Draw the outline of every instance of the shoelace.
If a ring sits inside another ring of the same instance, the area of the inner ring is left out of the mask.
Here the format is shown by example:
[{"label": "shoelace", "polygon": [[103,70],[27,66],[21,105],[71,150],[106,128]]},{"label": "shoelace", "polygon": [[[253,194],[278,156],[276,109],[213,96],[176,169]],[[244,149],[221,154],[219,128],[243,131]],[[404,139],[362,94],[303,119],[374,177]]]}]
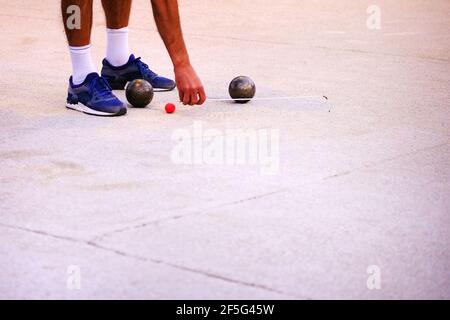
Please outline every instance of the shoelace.
[{"label": "shoelace", "polygon": [[150,70],[148,65],[141,61],[141,57],[139,57],[135,60],[137,60],[137,64],[140,71],[143,75],[148,77],[151,79],[153,79],[157,77],[158,75],[152,71]]},{"label": "shoelace", "polygon": [[105,79],[101,77],[96,77],[90,84],[90,91],[97,97],[101,98],[105,98],[110,96],[112,92],[112,89],[109,84]]}]

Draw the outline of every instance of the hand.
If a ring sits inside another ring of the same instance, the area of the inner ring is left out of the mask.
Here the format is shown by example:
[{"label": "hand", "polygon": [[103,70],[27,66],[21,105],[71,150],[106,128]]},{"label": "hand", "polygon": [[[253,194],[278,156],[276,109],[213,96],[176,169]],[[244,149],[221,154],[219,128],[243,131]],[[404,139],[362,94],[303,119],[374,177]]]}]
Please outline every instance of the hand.
[{"label": "hand", "polygon": [[175,73],[175,79],[179,93],[180,101],[185,105],[202,105],[206,99],[206,95],[202,84],[193,67],[189,64],[190,65],[175,67],[174,71]]}]

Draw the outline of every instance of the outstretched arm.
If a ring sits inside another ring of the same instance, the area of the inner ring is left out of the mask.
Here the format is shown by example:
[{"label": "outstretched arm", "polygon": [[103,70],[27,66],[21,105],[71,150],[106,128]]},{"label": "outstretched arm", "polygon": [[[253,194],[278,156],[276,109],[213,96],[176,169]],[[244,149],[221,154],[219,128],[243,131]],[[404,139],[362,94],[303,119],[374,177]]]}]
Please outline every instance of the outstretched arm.
[{"label": "outstretched arm", "polygon": [[177,0],[151,0],[155,21],[159,32],[168,51],[174,66],[175,78],[179,92],[180,100],[185,104],[193,105],[197,104],[201,105],[205,102],[206,98],[205,92],[201,81],[197,75],[190,62],[188,53],[185,44],[182,33]]}]

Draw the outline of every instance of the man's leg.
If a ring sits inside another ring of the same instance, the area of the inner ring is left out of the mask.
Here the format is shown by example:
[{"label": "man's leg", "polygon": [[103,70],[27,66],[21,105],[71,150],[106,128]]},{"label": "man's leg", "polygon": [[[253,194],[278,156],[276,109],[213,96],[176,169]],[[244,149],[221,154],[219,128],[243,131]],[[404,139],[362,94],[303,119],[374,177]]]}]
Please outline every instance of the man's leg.
[{"label": "man's leg", "polygon": [[93,0],[61,0],[61,5],[64,28],[67,36],[73,69],[73,74],[69,81],[68,94],[66,104],[67,108],[93,115],[102,116],[117,116],[126,114],[127,110],[125,105],[113,94],[111,89],[106,80],[100,77],[97,72],[92,61],[90,40],[93,21]]},{"label": "man's leg", "polygon": [[107,45],[106,58],[111,65],[116,66],[121,66],[126,64],[130,57],[128,41],[128,26],[131,8],[132,0],[102,0],[102,4],[105,12],[107,28]]},{"label": "man's leg", "polygon": [[90,40],[91,36],[92,23],[93,15],[92,0],[61,0],[61,6],[62,14],[65,31],[69,45],[70,52],[73,70],[73,83],[76,85],[81,84],[85,79],[87,75],[93,72],[97,72],[92,61]]},{"label": "man's leg", "polygon": [[173,90],[176,86],[174,81],[157,75],[144,63],[140,59],[130,54],[128,43],[128,26],[130,15],[132,0],[101,0],[105,13],[107,25],[107,47],[106,58],[103,62],[102,76],[107,79],[113,89],[124,89],[126,83],[135,79],[144,79],[150,82],[155,89],[166,90]]}]

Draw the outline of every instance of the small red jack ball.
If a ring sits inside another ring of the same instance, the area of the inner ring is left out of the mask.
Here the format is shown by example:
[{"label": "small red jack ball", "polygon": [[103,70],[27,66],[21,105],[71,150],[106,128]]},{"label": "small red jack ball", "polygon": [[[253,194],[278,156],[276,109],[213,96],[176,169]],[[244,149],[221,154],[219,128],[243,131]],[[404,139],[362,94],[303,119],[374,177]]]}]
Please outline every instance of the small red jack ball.
[{"label": "small red jack ball", "polygon": [[169,114],[174,113],[176,109],[175,105],[172,103],[167,103],[165,107],[165,111]]}]

